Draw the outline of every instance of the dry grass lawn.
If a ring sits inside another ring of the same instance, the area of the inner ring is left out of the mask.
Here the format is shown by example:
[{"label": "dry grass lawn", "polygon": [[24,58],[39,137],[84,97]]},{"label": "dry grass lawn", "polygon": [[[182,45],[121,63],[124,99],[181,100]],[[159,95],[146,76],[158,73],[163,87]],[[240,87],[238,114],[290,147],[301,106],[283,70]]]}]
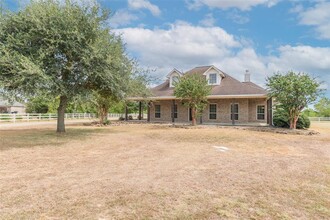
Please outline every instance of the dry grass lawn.
[{"label": "dry grass lawn", "polygon": [[[26,129],[0,130],[0,219],[329,219],[330,213],[330,124],[313,124],[313,128],[322,134],[313,136],[268,133],[230,128],[213,128],[193,129],[175,128],[159,125],[128,125],[97,128],[78,126],[70,126],[66,135],[56,135],[53,128],[46,127]],[[219,151],[213,146],[222,146],[230,149],[225,152]]]}]

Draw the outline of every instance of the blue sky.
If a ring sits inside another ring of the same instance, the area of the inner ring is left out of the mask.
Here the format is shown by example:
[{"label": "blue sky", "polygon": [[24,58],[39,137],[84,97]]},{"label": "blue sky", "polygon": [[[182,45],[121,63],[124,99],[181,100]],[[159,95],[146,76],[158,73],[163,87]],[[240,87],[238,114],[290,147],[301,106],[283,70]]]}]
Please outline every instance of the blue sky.
[{"label": "blue sky", "polygon": [[[261,85],[265,85],[265,78],[278,71],[285,72],[290,70],[306,72],[324,82],[322,86],[326,90],[326,96],[330,98],[330,1],[314,0],[306,1],[300,0],[98,0],[99,4],[112,10],[113,15],[109,21],[113,31],[123,37],[128,53],[139,60],[141,66],[150,68],[156,71],[151,73],[161,81],[174,67],[179,70],[186,71],[196,66],[207,65],[213,65],[236,78],[242,80],[246,68],[250,71],[252,80]],[[4,0],[13,9],[13,0]],[[23,4],[30,0],[24,0]],[[76,0],[81,1],[89,2],[86,0]]]}]

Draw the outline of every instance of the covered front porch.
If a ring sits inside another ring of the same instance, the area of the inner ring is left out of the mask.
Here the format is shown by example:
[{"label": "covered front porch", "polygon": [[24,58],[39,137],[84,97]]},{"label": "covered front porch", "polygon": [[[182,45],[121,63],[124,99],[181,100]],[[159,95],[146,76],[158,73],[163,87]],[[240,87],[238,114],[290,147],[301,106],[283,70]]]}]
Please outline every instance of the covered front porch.
[{"label": "covered front porch", "polygon": [[[236,125],[272,125],[272,100],[263,97],[261,98],[238,98],[232,99],[228,98],[218,99],[209,99],[206,107],[202,113],[198,115],[196,119],[198,124],[207,124]],[[191,110],[183,104],[183,102],[177,99],[171,99],[169,100],[153,100],[148,103],[148,122],[160,122],[183,123],[190,123],[192,119],[191,115]]]}]

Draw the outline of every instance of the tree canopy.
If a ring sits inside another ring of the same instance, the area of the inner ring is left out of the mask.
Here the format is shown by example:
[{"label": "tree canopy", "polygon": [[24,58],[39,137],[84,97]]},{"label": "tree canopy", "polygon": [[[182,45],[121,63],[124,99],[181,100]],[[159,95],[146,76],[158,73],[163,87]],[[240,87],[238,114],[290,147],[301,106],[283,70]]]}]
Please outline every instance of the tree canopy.
[{"label": "tree canopy", "polygon": [[196,118],[198,114],[202,112],[205,107],[207,103],[207,96],[210,95],[211,90],[211,86],[209,86],[207,81],[204,76],[199,75],[195,74],[191,74],[189,75],[185,75],[182,77],[180,79],[176,84],[175,82],[174,94],[176,97],[181,99],[185,106],[191,108],[192,116],[192,126],[196,125]]},{"label": "tree canopy", "polygon": [[330,117],[330,99],[325,97],[324,97],[320,99],[314,106],[315,109],[318,115],[318,116],[323,117]]},{"label": "tree canopy", "polygon": [[284,74],[277,73],[272,76],[267,78],[267,86],[270,97],[275,97],[276,102],[280,103],[282,108],[288,113],[290,121],[290,128],[295,130],[297,121],[302,110],[317,99],[321,92],[320,83],[306,73],[297,73],[290,71]]},{"label": "tree canopy", "polygon": [[86,6],[69,1],[45,0],[41,1],[33,1],[22,10],[16,13],[7,13],[2,16],[0,27],[0,88],[6,94],[17,98],[35,96],[38,92],[54,98],[59,97],[57,132],[65,132],[64,119],[64,114],[69,101],[76,96],[92,91],[96,91],[105,96],[110,95],[114,97],[124,97],[128,92],[129,81],[131,76],[132,62],[127,58],[121,38],[111,33],[107,26],[109,11],[100,9],[99,5]]}]

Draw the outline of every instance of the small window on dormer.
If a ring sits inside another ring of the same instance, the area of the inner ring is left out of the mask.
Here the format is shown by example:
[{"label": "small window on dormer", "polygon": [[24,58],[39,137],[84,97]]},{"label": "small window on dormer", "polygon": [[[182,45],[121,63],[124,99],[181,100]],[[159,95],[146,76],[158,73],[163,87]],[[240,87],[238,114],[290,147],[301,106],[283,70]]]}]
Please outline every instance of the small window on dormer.
[{"label": "small window on dormer", "polygon": [[171,87],[174,87],[177,82],[179,81],[179,77],[177,76],[172,76],[171,79]]},{"label": "small window on dormer", "polygon": [[216,84],[217,82],[217,74],[215,73],[211,73],[213,74],[209,74],[209,84]]}]

